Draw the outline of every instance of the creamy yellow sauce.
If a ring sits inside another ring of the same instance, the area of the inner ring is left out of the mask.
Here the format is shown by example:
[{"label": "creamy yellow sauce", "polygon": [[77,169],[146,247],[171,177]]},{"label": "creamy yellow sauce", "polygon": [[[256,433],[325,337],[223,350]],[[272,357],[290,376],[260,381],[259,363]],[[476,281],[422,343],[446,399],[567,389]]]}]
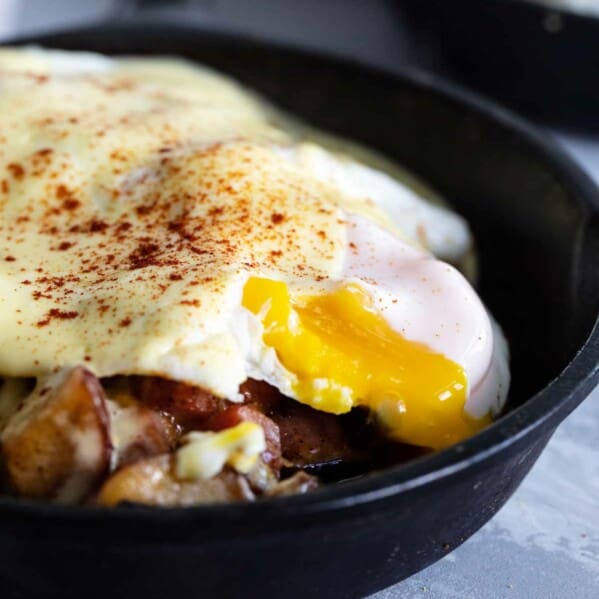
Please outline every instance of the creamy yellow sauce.
[{"label": "creamy yellow sauce", "polygon": [[316,146],[297,142],[298,133],[265,104],[223,76],[179,61],[131,59],[112,61],[98,57],[53,58],[44,52],[0,51],[0,374],[9,377],[40,377],[60,368],[84,364],[100,377],[122,374],[155,374],[202,386],[220,396],[236,400],[239,386],[248,376],[266,379],[288,395],[325,411],[340,413],[360,404],[375,410],[398,439],[438,448],[472,434],[488,421],[464,415],[468,384],[463,367],[419,342],[406,340],[373,312],[368,295],[356,286],[341,286],[348,250],[349,214],[363,217],[415,245],[419,244],[369,198],[316,174],[325,156]]},{"label": "creamy yellow sauce", "polygon": [[[168,362],[177,360],[180,378],[218,388],[206,372],[235,364],[235,344],[224,320],[238,296],[240,276],[247,270],[282,273],[299,280],[334,275],[340,267],[344,229],[336,211],[340,198],[330,188],[301,176],[260,142],[285,138],[283,133],[272,128],[260,107],[237,86],[209,72],[170,62],[126,62],[103,74],[88,76],[48,76],[18,71],[19,53],[10,62],[16,73],[1,72],[0,191],[0,341],[0,372],[10,376],[38,376],[59,367],[84,363],[101,376],[119,373],[148,373],[164,371]],[[233,369],[233,386],[244,380]],[[204,363],[203,375],[193,367]]]},{"label": "creamy yellow sauce", "polygon": [[267,448],[263,429],[260,425],[253,422],[246,421],[219,432],[199,432],[195,431],[187,434],[184,439],[184,445],[176,453],[176,474],[179,479],[208,479],[217,474],[227,465],[241,473],[248,474],[256,464],[260,454]]}]

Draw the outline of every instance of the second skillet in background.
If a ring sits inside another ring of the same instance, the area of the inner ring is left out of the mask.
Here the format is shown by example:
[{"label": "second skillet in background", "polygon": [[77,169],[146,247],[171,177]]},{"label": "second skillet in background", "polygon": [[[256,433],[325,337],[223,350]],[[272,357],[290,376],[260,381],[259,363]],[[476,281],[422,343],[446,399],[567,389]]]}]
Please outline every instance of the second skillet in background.
[{"label": "second skillet in background", "polygon": [[544,120],[571,128],[599,131],[597,108],[599,104],[599,11],[574,11],[575,2],[549,0],[405,0],[398,3],[398,10],[407,17],[419,46],[427,48],[427,56],[420,55],[420,61],[425,65],[505,103],[535,120]]}]

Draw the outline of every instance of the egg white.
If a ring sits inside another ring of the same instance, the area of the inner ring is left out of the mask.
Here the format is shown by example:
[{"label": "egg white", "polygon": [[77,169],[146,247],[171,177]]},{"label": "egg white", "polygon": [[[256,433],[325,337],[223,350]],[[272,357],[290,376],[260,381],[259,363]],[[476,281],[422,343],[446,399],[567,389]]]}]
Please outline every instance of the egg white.
[{"label": "egg white", "polygon": [[[304,140],[270,123],[271,108],[225,77],[180,61],[130,59],[119,61],[95,55],[39,50],[3,50],[0,54],[0,70],[45,72],[56,79],[54,94],[74,91],[94,100],[96,92],[82,75],[112,82],[116,76],[127,76],[140,85],[138,96],[132,91],[119,106],[109,106],[108,124],[139,104],[141,112],[148,109],[148,128],[162,123],[159,111],[163,106],[178,135],[168,156],[176,157],[216,142],[234,145],[237,133],[252,140],[251,155],[260,155],[264,170],[253,177],[258,189],[271,173],[286,172],[298,185],[306,183],[308,191],[299,193],[327,199],[341,224],[328,223],[336,245],[332,257],[320,265],[328,277],[326,281],[300,281],[287,270],[258,268],[227,272],[217,296],[196,291],[202,309],[182,308],[176,304],[183,287],[175,284],[154,303],[130,274],[121,274],[116,284],[120,290],[113,324],[95,322],[90,288],[74,297],[71,308],[84,320],[54,322],[44,329],[15,327],[13,310],[27,309],[32,324],[42,319],[47,308],[43,301],[32,306],[27,290],[16,285],[23,277],[9,262],[0,268],[0,287],[3,291],[3,343],[13,351],[0,357],[0,366],[8,376],[42,376],[53,368],[80,364],[89,353],[88,366],[100,376],[119,374],[153,374],[198,385],[232,401],[240,401],[239,386],[246,378],[263,379],[291,398],[296,378],[282,366],[274,350],[264,344],[261,320],[242,306],[242,290],[249,276],[283,279],[295,290],[323,292],[348,282],[357,282],[365,288],[390,326],[410,340],[422,342],[464,367],[468,375],[469,393],[466,409],[474,418],[502,409],[509,385],[507,348],[499,327],[493,323],[470,284],[453,268],[432,258],[431,254],[457,264],[472,250],[472,240],[466,222],[450,210],[427,202],[408,186],[378,170]],[[45,129],[13,146],[18,159],[46,144],[77,157],[64,180],[71,186],[76,179],[89,193],[85,203],[106,216],[131,207],[124,203],[116,207],[104,189],[115,181],[98,159],[117,142],[130,151],[116,180],[119,191],[131,204],[161,182],[157,152],[147,148],[147,134],[142,127],[129,131],[123,126],[120,138],[107,136],[99,148],[86,145],[92,124],[69,127],[67,141],[55,141]],[[129,329],[98,343],[132,308],[142,309]],[[5,218],[21,207],[26,195],[7,204]],[[30,239],[31,260],[45,251]],[[150,95],[172,81],[163,100]],[[113,287],[99,285],[94,292],[111,297]],[[17,83],[13,94],[30,93],[26,82]],[[30,182],[31,198],[42,191],[36,182]],[[60,255],[49,266],[61,270]],[[361,248],[357,256],[350,243]],[[137,295],[125,299],[132,288]]]}]

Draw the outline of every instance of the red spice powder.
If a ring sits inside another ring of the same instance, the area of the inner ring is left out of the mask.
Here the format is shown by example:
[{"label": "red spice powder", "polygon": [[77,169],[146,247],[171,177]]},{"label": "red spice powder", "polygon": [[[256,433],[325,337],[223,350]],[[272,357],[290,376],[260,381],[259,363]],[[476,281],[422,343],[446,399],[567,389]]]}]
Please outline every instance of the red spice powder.
[{"label": "red spice powder", "polygon": [[65,251],[69,249],[75,245],[75,243],[74,242],[62,241],[56,248],[60,251]]},{"label": "red spice powder", "polygon": [[48,311],[44,319],[37,322],[37,326],[41,328],[48,325],[53,319],[67,320],[76,318],[78,316],[78,312],[74,311],[65,311],[54,308]]},{"label": "red spice powder", "polygon": [[105,231],[108,227],[107,223],[99,219],[93,218],[89,223],[89,231],[92,232],[97,232],[101,233]]},{"label": "red spice powder", "polygon": [[200,301],[197,299],[193,299],[195,300],[182,300],[180,303],[180,304],[189,306],[198,307],[200,306]]},{"label": "red spice powder", "polygon": [[25,170],[20,164],[12,162],[14,163],[8,163],[7,168],[13,177],[18,180],[22,180],[25,174]]},{"label": "red spice powder", "polygon": [[62,205],[65,210],[71,211],[75,210],[81,205],[80,201],[74,198],[67,198],[69,199],[65,199]]},{"label": "red spice powder", "polygon": [[129,255],[130,269],[133,270],[156,264],[155,263],[160,248],[158,244],[151,242],[143,242],[138,245],[138,247]]}]

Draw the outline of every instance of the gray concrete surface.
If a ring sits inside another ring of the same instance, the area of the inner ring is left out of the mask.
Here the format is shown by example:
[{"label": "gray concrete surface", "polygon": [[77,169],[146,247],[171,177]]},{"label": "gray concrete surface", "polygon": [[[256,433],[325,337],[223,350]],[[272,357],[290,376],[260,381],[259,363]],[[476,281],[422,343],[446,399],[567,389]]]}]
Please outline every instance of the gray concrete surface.
[{"label": "gray concrete surface", "polygon": [[597,390],[560,427],[529,475],[513,497],[491,521],[460,547],[439,562],[390,589],[373,595],[371,599],[499,599],[597,599],[599,595],[599,390]]},{"label": "gray concrete surface", "polygon": [[[467,599],[599,599],[599,387],[560,426],[531,472],[511,499],[490,522],[460,547],[440,561],[402,583],[375,595],[370,599]],[[553,131],[558,143],[599,183],[599,139]]]}]

